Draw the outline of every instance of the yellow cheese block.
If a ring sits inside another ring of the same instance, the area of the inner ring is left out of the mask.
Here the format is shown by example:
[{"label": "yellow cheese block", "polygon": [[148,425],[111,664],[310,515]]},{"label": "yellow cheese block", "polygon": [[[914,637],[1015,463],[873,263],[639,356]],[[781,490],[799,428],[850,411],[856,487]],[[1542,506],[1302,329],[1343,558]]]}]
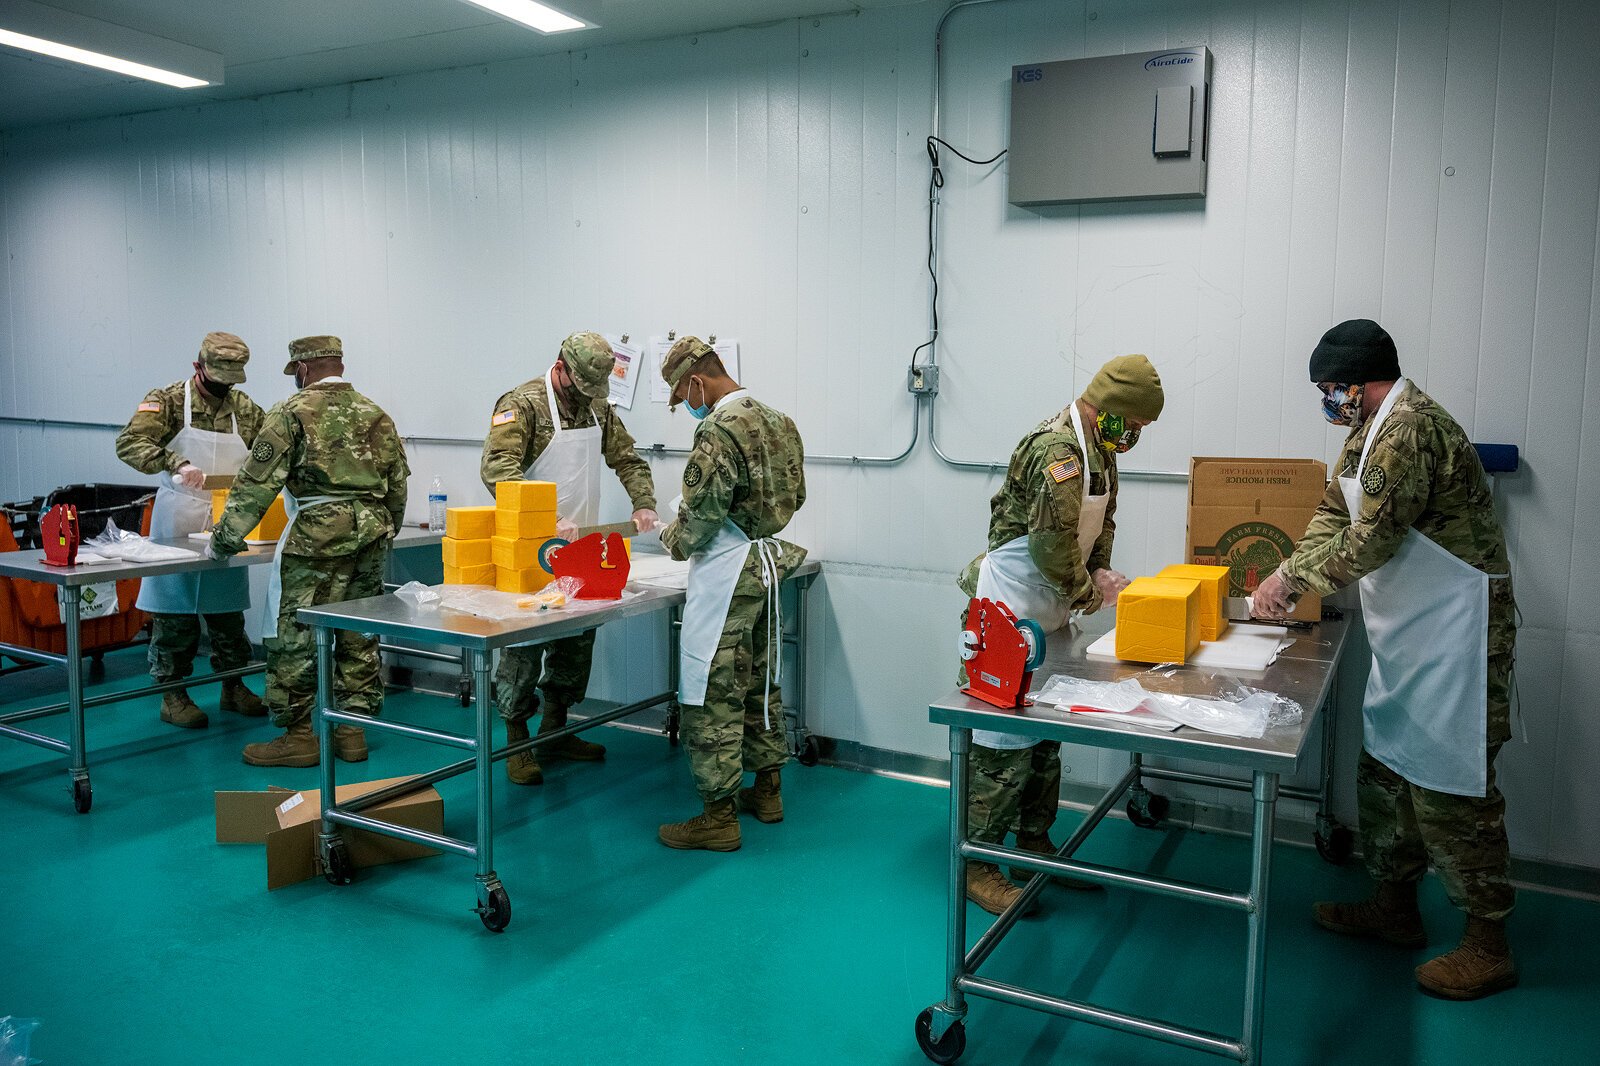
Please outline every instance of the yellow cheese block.
[{"label": "yellow cheese block", "polygon": [[[246,535],[245,542],[256,544],[278,542],[288,523],[284,501],[281,493],[273,502],[257,526]],[[225,508],[229,493],[229,489],[214,489],[212,493],[212,518],[213,526],[219,520]]]},{"label": "yellow cheese block", "polygon": [[1117,599],[1116,652],[1118,658],[1147,663],[1184,663],[1200,646],[1199,609],[1201,596],[1198,582],[1189,579],[1141,577],[1133,580]]},{"label": "yellow cheese block", "polygon": [[447,508],[445,536],[459,540],[477,540],[491,538],[494,533],[496,506],[484,506],[462,507]]},{"label": "yellow cheese block", "polygon": [[491,539],[458,540],[447,536],[442,540],[443,561],[446,566],[461,568],[491,564],[493,560]]},{"label": "yellow cheese block", "polygon": [[492,537],[492,555],[495,566],[513,570],[521,570],[538,566],[538,552],[547,539],[525,539],[500,536]]},{"label": "yellow cheese block", "polygon": [[444,566],[444,583],[448,585],[493,585],[496,581],[496,567],[491,563],[463,567],[456,567],[448,565]]},{"label": "yellow cheese block", "polygon": [[496,486],[496,507],[503,511],[555,511],[557,507],[557,491],[554,481],[500,481]]},{"label": "yellow cheese block", "polygon": [[519,569],[496,567],[496,587],[499,591],[513,593],[530,593],[539,591],[554,580],[552,576],[536,565],[530,568]]},{"label": "yellow cheese block", "polygon": [[1176,564],[1164,568],[1157,577],[1196,580],[1199,584],[1200,598],[1200,628],[1202,641],[1217,641],[1230,625],[1225,611],[1229,588],[1230,568],[1225,566],[1186,564]]},{"label": "yellow cheese block", "polygon": [[556,536],[556,514],[554,510],[517,511],[501,508],[496,511],[494,536],[512,539],[532,539],[541,541]]}]

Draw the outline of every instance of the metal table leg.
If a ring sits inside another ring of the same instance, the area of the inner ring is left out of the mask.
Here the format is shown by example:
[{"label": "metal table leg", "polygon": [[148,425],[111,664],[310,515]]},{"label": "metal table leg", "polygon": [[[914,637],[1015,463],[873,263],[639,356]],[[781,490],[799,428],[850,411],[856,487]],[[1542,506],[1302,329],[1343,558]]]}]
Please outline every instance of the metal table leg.
[{"label": "metal table leg", "polygon": [[92,807],[92,789],[87,765],[82,672],[80,598],[79,589],[58,585],[58,606],[65,633],[67,689],[69,709],[69,765],[70,785],[74,806],[78,813],[87,813]]},{"label": "metal table leg", "polygon": [[948,863],[948,908],[946,999],[922,1012],[916,1020],[915,1033],[920,1047],[932,1061],[944,1063],[954,1062],[965,1050],[964,1018],[968,1008],[959,982],[965,974],[967,901],[965,889],[966,861],[961,851],[968,834],[967,767],[972,740],[971,729],[952,726],[950,730],[950,833]]},{"label": "metal table leg", "polygon": [[794,718],[793,735],[793,753],[803,766],[813,766],[819,761],[820,753],[817,741],[809,729],[806,646],[807,605],[808,591],[813,579],[807,577],[794,582],[796,601],[794,633],[791,638],[785,638],[795,647],[795,680],[789,691],[797,694],[797,699],[788,701]]},{"label": "metal table leg", "polygon": [[678,746],[680,738],[681,715],[680,706],[676,699],[676,694],[680,688],[680,659],[682,616],[682,606],[675,606],[668,613],[668,647],[669,687],[674,694],[674,699],[668,706],[663,729],[671,745]]},{"label": "metal table leg", "polygon": [[1277,774],[1255,771],[1253,786],[1254,810],[1250,898],[1251,904],[1247,916],[1247,968],[1242,1042],[1245,1053],[1242,1062],[1260,1062],[1264,1020],[1264,1003],[1266,988],[1267,927],[1271,853],[1279,779]]},{"label": "metal table leg", "polygon": [[313,705],[313,725],[319,744],[319,784],[324,815],[320,823],[319,846],[326,880],[335,885],[345,885],[351,883],[353,871],[347,848],[337,825],[325,815],[337,801],[335,765],[336,759],[333,741],[333,723],[326,717],[326,712],[333,709],[333,655],[336,636],[335,631],[319,626],[314,628],[316,651],[316,693]]},{"label": "metal table leg", "polygon": [[493,777],[494,749],[493,739],[494,709],[489,693],[490,652],[470,651],[474,674],[476,806],[476,832],[475,851],[478,906],[476,910],[485,926],[493,932],[504,931],[511,919],[511,907],[508,894],[495,873],[493,859]]}]

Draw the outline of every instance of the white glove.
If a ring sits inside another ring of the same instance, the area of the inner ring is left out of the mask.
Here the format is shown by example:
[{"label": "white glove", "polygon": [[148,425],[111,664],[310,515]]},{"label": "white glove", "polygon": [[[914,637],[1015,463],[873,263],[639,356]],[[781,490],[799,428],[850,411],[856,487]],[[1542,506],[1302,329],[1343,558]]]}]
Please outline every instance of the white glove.
[{"label": "white glove", "polygon": [[1094,572],[1091,576],[1102,597],[1102,608],[1112,606],[1117,602],[1120,592],[1130,584],[1129,579],[1119,572],[1102,568]]},{"label": "white glove", "polygon": [[202,559],[210,560],[214,560],[218,558],[213,551],[211,539],[207,538],[204,542],[201,552]]},{"label": "white glove", "polygon": [[199,489],[204,485],[205,473],[192,463],[185,463],[180,467],[175,476],[179,483],[185,487],[193,489]]},{"label": "white glove", "polygon": [[578,531],[578,526],[574,523],[564,518],[558,517],[556,525],[556,536],[570,542],[577,539]]},{"label": "white glove", "polygon": [[657,512],[648,508],[643,508],[633,512],[632,519],[638,532],[642,534],[647,533],[658,527],[660,522]]}]

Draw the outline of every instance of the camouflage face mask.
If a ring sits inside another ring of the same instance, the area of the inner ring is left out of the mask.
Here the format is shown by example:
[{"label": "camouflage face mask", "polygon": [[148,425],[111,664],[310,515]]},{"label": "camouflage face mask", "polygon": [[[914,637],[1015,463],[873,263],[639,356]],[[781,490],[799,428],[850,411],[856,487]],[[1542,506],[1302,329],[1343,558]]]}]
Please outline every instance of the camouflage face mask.
[{"label": "camouflage face mask", "polygon": [[1317,385],[1322,394],[1322,407],[1324,415],[1329,423],[1340,426],[1352,426],[1359,425],[1362,419],[1362,404],[1364,385],[1358,384],[1350,385],[1339,383],[1324,382]]},{"label": "camouflage face mask", "polygon": [[1137,443],[1140,433],[1138,428],[1130,425],[1122,415],[1100,412],[1097,416],[1097,428],[1099,435],[1101,448],[1109,453],[1125,453]]}]

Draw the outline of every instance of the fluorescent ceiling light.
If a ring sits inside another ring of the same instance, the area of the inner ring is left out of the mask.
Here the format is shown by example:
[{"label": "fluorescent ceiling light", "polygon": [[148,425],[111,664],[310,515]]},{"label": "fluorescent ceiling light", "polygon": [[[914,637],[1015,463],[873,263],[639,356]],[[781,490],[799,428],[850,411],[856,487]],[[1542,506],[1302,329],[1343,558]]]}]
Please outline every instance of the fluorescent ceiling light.
[{"label": "fluorescent ceiling light", "polygon": [[465,2],[546,34],[576,30],[590,27],[589,23],[566,14],[536,0],[463,0]]},{"label": "fluorescent ceiling light", "polygon": [[224,59],[217,54],[122,26],[26,0],[4,0],[0,5],[0,47],[16,48],[184,89],[223,83]]},{"label": "fluorescent ceiling light", "polygon": [[184,89],[211,84],[204,80],[95,52],[6,30],[0,28],[0,44],[107,70]]}]

